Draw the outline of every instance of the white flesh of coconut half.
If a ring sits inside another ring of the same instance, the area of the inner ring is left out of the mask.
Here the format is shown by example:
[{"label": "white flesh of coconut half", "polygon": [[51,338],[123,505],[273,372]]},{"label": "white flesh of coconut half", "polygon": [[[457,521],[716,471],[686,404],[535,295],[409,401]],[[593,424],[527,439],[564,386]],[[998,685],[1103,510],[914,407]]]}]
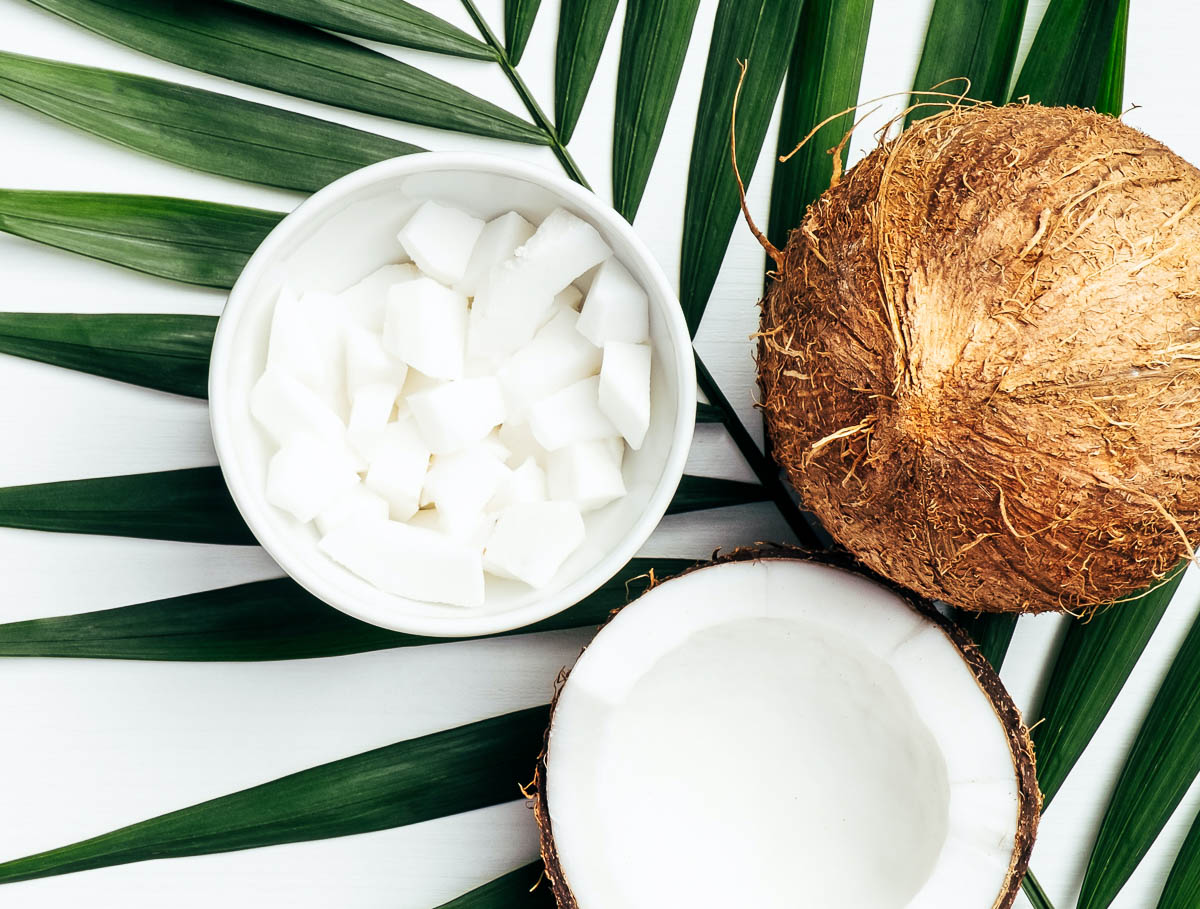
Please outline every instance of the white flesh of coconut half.
[{"label": "white flesh of coconut half", "polygon": [[1028,741],[1006,695],[1008,723],[958,646],[941,627],[892,590],[841,568],[793,558],[713,564],[655,587],[611,621],[584,653],[561,691],[549,733],[540,810],[544,843],[560,903],[580,909],[650,909],[654,907],[789,909],[990,909],[1011,904],[1015,869],[1027,854],[1037,800],[1029,753],[1013,743]]}]

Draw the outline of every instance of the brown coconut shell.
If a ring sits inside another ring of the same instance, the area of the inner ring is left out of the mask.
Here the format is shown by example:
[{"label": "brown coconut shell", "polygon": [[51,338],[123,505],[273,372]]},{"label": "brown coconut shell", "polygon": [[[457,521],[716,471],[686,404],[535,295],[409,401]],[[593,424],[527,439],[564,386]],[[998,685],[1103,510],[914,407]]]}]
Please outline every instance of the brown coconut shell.
[{"label": "brown coconut shell", "polygon": [[1081,611],[1122,598],[1162,576],[1185,554],[1200,526],[1200,171],[1151,138],[1113,118],[1085,110],[1024,105],[956,107],[917,123],[869,155],[813,205],[783,251],[763,305],[758,361],[764,411],[776,458],[829,533],[872,569],[926,596],[979,611]]},{"label": "brown coconut shell", "polygon": [[[1042,800],[1036,777],[1036,758],[1031,738],[1019,711],[995,670],[966,633],[927,602],[916,597],[909,591],[865,568],[844,553],[828,552],[816,553],[790,546],[771,545],[763,548],[743,548],[721,555],[683,571],[676,578],[723,563],[771,559],[811,561],[867,577],[892,591],[917,612],[939,627],[959,650],[990,703],[1008,738],[1018,785],[1018,825],[1008,873],[1003,887],[991,909],[1011,909],[1028,868],[1039,824]],[[545,874],[559,909],[580,909],[564,873],[555,843],[545,783],[550,746],[549,739],[559,695],[570,674],[564,670],[558,681],[551,709],[551,721],[537,765],[533,783],[524,792],[531,800],[539,830],[541,854],[545,865]],[[986,909],[982,907],[962,907],[966,909]]]}]

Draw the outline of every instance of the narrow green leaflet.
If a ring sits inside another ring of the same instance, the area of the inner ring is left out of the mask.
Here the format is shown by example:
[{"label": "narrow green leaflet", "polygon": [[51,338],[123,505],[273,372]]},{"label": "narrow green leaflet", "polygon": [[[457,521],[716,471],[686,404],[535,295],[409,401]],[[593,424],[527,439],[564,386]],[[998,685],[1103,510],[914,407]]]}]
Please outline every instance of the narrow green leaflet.
[{"label": "narrow green leaflet", "polygon": [[545,865],[539,860],[503,876],[437,908],[440,909],[555,909],[556,904],[550,886],[543,879]]},{"label": "narrow green leaflet", "polygon": [[1144,650],[1182,579],[1183,571],[1181,567],[1169,578],[1128,602],[1117,604],[1084,621],[1076,620],[1071,622],[1050,673],[1040,711],[1040,720],[1032,730],[1038,764],[1038,780],[1044,796],[1044,805],[1048,806],[1107,714]]},{"label": "narrow green leaflet", "polygon": [[1108,805],[1084,876],[1078,909],[1102,909],[1109,906],[1147,852],[1200,771],[1200,619],[1196,620],[1181,646],[1143,722]]},{"label": "narrow green leaflet", "polygon": [[555,90],[555,117],[560,140],[564,143],[569,142],[577,124],[615,15],[618,0],[562,0],[556,49]]},{"label": "narrow green leaflet", "polygon": [[725,417],[723,411],[719,408],[710,404],[701,403],[697,403],[696,423],[721,423],[725,422]]},{"label": "narrow green leaflet", "polygon": [[1156,909],[1195,909],[1196,894],[1200,894],[1200,816],[1192,826],[1175,860]]},{"label": "narrow green leaflet", "polygon": [[31,0],[38,5],[109,38],[169,62],[241,82],[324,103],[427,126],[526,143],[547,144],[550,140],[541,130],[501,108],[418,69],[327,32],[247,8],[222,3],[164,2],[157,0]]},{"label": "narrow green leaflet", "polygon": [[685,475],[668,509],[667,514],[681,514],[701,510],[746,504],[754,502],[767,501],[769,497],[764,488],[758,484],[699,476]]},{"label": "narrow green leaflet", "polygon": [[175,281],[219,288],[231,287],[253,251],[282,218],[284,214],[209,202],[169,197],[0,189],[0,231]]},{"label": "narrow green leaflet", "polygon": [[[1028,0],[979,0],[965,4],[960,0],[936,0],[925,39],[924,47],[913,84],[914,92],[928,91],[939,85],[939,91],[962,93],[973,99],[1001,104],[1007,100],[1027,7]],[[934,107],[916,109],[909,116],[910,122],[936,111]],[[917,94],[912,103],[941,100],[936,98],[924,98]]]},{"label": "narrow green leaflet", "polygon": [[[806,0],[801,13],[797,36],[787,74],[777,150],[780,157],[790,154],[820,122],[853,106],[857,101],[874,0]],[[833,169],[831,150],[837,147],[856,119],[852,110],[818,130],[797,153],[784,162],[776,161],[767,234],[772,243],[783,250],[790,231],[799,225],[808,207],[830,185]],[[843,149],[840,159],[844,167],[847,154]]]},{"label": "narrow green leaflet", "polygon": [[403,0],[232,0],[239,4],[316,26],[360,37],[431,52],[479,60],[496,60],[496,53],[484,43],[442,19]]},{"label": "narrow green leaflet", "polygon": [[1017,80],[1012,96],[1015,100],[1027,96],[1033,101],[1053,105],[1098,106],[1113,114],[1113,101],[1119,107],[1120,97],[1113,93],[1123,88],[1125,20],[1128,14],[1128,0],[1051,0]]},{"label": "narrow green leaflet", "polygon": [[235,851],[288,843],[340,837],[398,827],[520,799],[520,784],[531,776],[549,718],[549,707],[536,707],[392,745],[319,766],[67,846],[0,864],[0,884],[149,860]]},{"label": "narrow green leaflet", "polygon": [[997,672],[1001,669],[1016,628],[1017,615],[989,613],[973,614],[959,612],[957,618],[958,624],[968,633],[983,655]]},{"label": "narrow green leaflet", "polygon": [[513,67],[520,63],[534,24],[542,0],[505,0],[504,8],[505,40],[506,53]]},{"label": "narrow green leaflet", "polygon": [[141,76],[0,52],[0,96],[115,143],[186,167],[243,180],[302,191],[315,191],[338,177],[371,163],[423,149],[419,147],[323,120],[220,94]]},{"label": "narrow green leaflet", "polygon": [[209,359],[217,318],[195,315],[0,313],[0,353],[16,356],[132,384],[196,398],[207,398]]},{"label": "narrow green leaflet", "polygon": [[1022,888],[1033,909],[1055,909],[1038,881],[1032,872],[1027,872],[1022,882]]},{"label": "narrow green leaflet", "polygon": [[802,4],[800,0],[720,0],[699,105],[686,192],[681,260],[681,302],[693,336],[698,328],[739,215],[739,195],[730,158],[730,118],[739,81],[738,61],[745,61],[745,78],[737,114],[737,160],[742,179],[749,182],[763,143],[794,44]]},{"label": "narrow green leaflet", "polygon": [[[204,662],[213,661],[268,661],[328,657],[387,649],[445,643],[451,640],[392,632],[351,618],[312,596],[292,580],[286,578],[251,583],[118,608],[0,625],[0,657],[47,657]],[[611,612],[643,593],[653,577],[661,580],[678,574],[694,563],[687,559],[636,558],[597,591],[566,611],[543,621],[499,636],[602,626]]]},{"label": "narrow green leaflet", "polygon": [[211,467],[17,486],[0,489],[0,526],[46,531],[209,543],[249,545],[256,542],[237,512],[218,467]]},{"label": "narrow green leaflet", "polygon": [[699,0],[629,0],[627,5],[619,60],[614,121],[612,175],[614,208],[632,223],[642,199],[676,91],[699,5]]},{"label": "narrow green leaflet", "polygon": [[1121,0],[1118,8],[1111,42],[1095,103],[1096,111],[1118,117],[1123,113],[1129,7],[1129,0]]},{"label": "narrow green leaflet", "polygon": [[[256,542],[239,515],[217,466],[0,488],[0,526],[57,532],[79,533],[220,544],[252,544]],[[675,514],[764,500],[762,488],[754,484],[704,477],[684,476],[667,513]]]}]

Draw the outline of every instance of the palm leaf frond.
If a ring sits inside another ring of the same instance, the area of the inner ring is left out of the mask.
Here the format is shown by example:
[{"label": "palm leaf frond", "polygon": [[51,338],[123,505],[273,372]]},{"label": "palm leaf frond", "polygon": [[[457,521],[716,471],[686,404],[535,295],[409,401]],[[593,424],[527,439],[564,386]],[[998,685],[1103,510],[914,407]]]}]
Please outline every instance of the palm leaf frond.
[{"label": "palm leaf frond", "polygon": [[775,107],[795,39],[802,3],[798,0],[722,0],[718,7],[700,99],[688,176],[680,270],[680,297],[690,330],[696,334],[739,214],[739,193],[730,162],[730,120],[739,83],[737,61],[743,61],[745,74],[737,117],[737,160],[742,180],[750,181]]},{"label": "palm leaf frond", "polygon": [[663,134],[690,41],[700,0],[645,0],[627,4],[619,61],[614,122],[612,175],[613,205],[627,220],[632,221],[639,207]]},{"label": "palm leaf frond", "polygon": [[612,24],[619,0],[562,0],[556,50],[555,87],[555,119],[561,141],[565,143],[570,141],[576,127]]},{"label": "palm leaf frond", "polygon": [[209,316],[174,314],[124,314],[0,313],[0,353],[19,357],[153,389],[196,398],[206,398],[210,355],[217,319]]},{"label": "palm leaf frond", "polygon": [[514,66],[520,62],[532,31],[541,0],[505,0],[504,11],[505,24],[506,52],[509,59]]},{"label": "palm leaf frond", "polygon": [[524,143],[548,144],[548,137],[535,126],[497,106],[411,66],[324,31],[248,8],[221,3],[162,3],[153,0],[31,0],[39,5],[106,37],[175,64],[298,97],[416,124]]},{"label": "palm leaf frond", "polygon": [[[858,96],[874,0],[806,0],[801,13],[797,36],[787,74],[777,150],[780,157],[790,155],[813,128],[830,117],[855,105]],[[789,232],[799,225],[809,205],[829,187],[834,168],[832,150],[837,147],[855,120],[852,111],[822,127],[788,161],[777,161],[772,186],[768,233],[770,241],[781,250],[786,246]],[[839,172],[847,159],[844,149],[840,154]]]},{"label": "palm leaf frond", "polygon": [[301,114],[148,77],[0,52],[0,96],[118,144],[171,162],[215,174],[294,190],[313,191],[362,166],[423,149],[416,146]]},{"label": "palm leaf frond", "polygon": [[352,835],[398,827],[520,799],[520,783],[528,777],[538,755],[549,716],[548,707],[536,707],[418,738],[321,765],[274,781],[125,827],[78,843],[0,864],[0,884],[149,860],[226,852]]},{"label": "palm leaf frond", "polygon": [[279,213],[203,201],[153,196],[0,189],[0,231],[170,280],[224,289],[232,286],[251,254],[285,215]]},{"label": "palm leaf frond", "polygon": [[443,905],[437,909],[554,909],[556,904],[550,886],[543,880],[544,864],[539,860],[509,873]]},{"label": "palm leaf frond", "polygon": [[[289,578],[251,583],[94,612],[0,624],[0,657],[50,657],[201,662],[228,661],[273,661],[337,656],[395,648],[432,645],[457,640],[398,633],[358,621],[318,600]],[[680,573],[693,563],[687,559],[636,558],[594,593],[555,617],[494,637],[602,626],[610,614],[641,594],[652,581]]]},{"label": "palm leaf frond", "polygon": [[478,60],[496,60],[496,53],[484,43],[442,19],[403,0],[232,0],[237,3],[269,13],[342,33],[425,51]]},{"label": "palm leaf frond", "polygon": [[54,532],[89,534],[216,544],[251,545],[256,543],[230,497],[219,468],[206,467],[141,474],[35,484],[0,489],[0,526]]},{"label": "palm leaf frond", "polygon": [[1141,726],[1109,802],[1084,876],[1078,909],[1101,909],[1110,905],[1156,839],[1200,771],[1200,619],[1196,621],[1183,642]]}]

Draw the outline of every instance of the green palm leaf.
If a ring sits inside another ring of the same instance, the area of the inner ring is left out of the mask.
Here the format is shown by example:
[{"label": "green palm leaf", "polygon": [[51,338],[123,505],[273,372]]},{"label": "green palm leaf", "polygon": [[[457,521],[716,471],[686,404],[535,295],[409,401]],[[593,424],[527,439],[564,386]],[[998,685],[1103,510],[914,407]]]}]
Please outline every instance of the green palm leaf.
[{"label": "green palm leaf", "polygon": [[[55,532],[78,533],[217,544],[256,544],[227,490],[219,467],[207,467],[0,488],[0,526]],[[761,486],[716,478],[683,476],[676,496],[668,508],[669,515],[762,501]]]},{"label": "green palm leaf", "polygon": [[1053,665],[1040,710],[1041,721],[1032,729],[1038,762],[1038,779],[1044,798],[1044,807],[1048,806],[1107,714],[1158,625],[1183,577],[1182,566],[1166,580],[1155,585],[1147,592],[1098,613],[1089,619],[1071,622]]},{"label": "green palm leaf", "polygon": [[640,204],[662,137],[689,44],[700,0],[629,0],[626,10],[618,70],[614,122],[612,176],[614,208],[632,223]]},{"label": "green palm leaf", "polygon": [[208,316],[173,314],[166,315],[122,314],[0,313],[0,353],[16,356],[158,390],[198,398],[207,397],[209,359],[217,318]]},{"label": "green palm leaf", "polygon": [[1194,909],[1196,894],[1200,893],[1200,816],[1190,829],[1173,865],[1156,909]]},{"label": "green palm leaf", "polygon": [[[455,639],[425,637],[393,632],[353,619],[309,594],[295,582],[285,578],[252,583],[94,612],[0,624],[0,657],[46,657],[203,662],[218,661],[272,661],[326,657],[448,642]],[[637,558],[594,593],[555,617],[496,637],[603,625],[612,611],[618,609],[649,587],[651,576],[660,579],[680,573],[693,562],[685,559]]]},{"label": "green palm leaf", "polygon": [[556,904],[550,887],[542,880],[544,873],[544,864],[539,860],[503,876],[441,906],[436,909],[512,909],[516,907],[534,909],[554,909]]},{"label": "green palm leaf", "polygon": [[[874,0],[806,0],[801,13],[797,36],[788,70],[777,149],[780,157],[787,155],[822,121],[853,106],[857,102]],[[772,187],[768,237],[780,249],[785,248],[789,232],[799,225],[810,203],[829,187],[833,171],[832,149],[837,147],[855,119],[852,111],[823,127],[787,162],[777,162]],[[846,151],[842,151],[840,164],[845,165]]]},{"label": "green palm leaf", "polygon": [[535,763],[549,717],[548,707],[537,707],[421,737],[332,762],[64,847],[0,864],[0,884],[149,860],[243,850],[279,844],[346,836],[403,826],[515,800]]},{"label": "green palm leaf", "polygon": [[1162,830],[1200,770],[1200,618],[1193,625],[1174,660],[1142,724],[1110,800],[1082,884],[1078,909],[1102,909],[1110,905]]},{"label": "green palm leaf", "polygon": [[697,423],[723,423],[725,418],[721,409],[710,404],[698,403],[696,418]]},{"label": "green palm leaf", "polygon": [[[941,84],[943,91],[966,94],[973,99],[1001,104],[1007,100],[1024,22],[1028,0],[980,0],[966,4],[960,0],[936,0],[925,39],[924,47],[913,84],[914,92],[928,91]],[[910,114],[910,121],[927,115],[937,108],[919,108]],[[912,103],[935,99],[924,99],[918,93]],[[965,78],[970,82],[956,81]]]},{"label": "green palm leaf", "polygon": [[366,164],[417,151],[419,147],[323,120],[219,94],[146,77],[0,52],[0,96],[103,138],[171,162],[228,177],[310,192]]},{"label": "green palm leaf", "polygon": [[1119,113],[1124,78],[1125,40],[1128,0],[1051,0],[1020,73],[1012,95],[1015,100],[1024,97],[1044,104],[1095,107],[1102,112]]},{"label": "green palm leaf", "polygon": [[762,486],[758,484],[699,476],[685,475],[668,509],[668,514],[681,514],[701,510],[759,502],[768,500],[768,495]]},{"label": "green palm leaf", "polygon": [[504,11],[506,46],[506,53],[512,65],[519,65],[532,30],[541,0],[505,0]]},{"label": "green palm leaf", "polygon": [[1017,616],[1009,614],[989,613],[974,614],[959,612],[957,616],[957,623],[965,629],[982,654],[997,671],[1002,667],[1016,628]]},{"label": "green palm leaf", "polygon": [[0,189],[0,231],[175,281],[219,288],[231,287],[253,251],[282,218],[284,214],[209,202],[165,197]]},{"label": "green palm leaf", "polygon": [[55,532],[91,534],[204,543],[250,545],[257,543],[237,512],[218,467],[208,467],[0,488],[0,526]]},{"label": "green palm leaf", "polygon": [[680,289],[681,302],[692,334],[697,330],[723,260],[739,211],[739,193],[730,162],[730,134],[728,126],[738,85],[737,61],[744,61],[746,69],[737,122],[738,166],[743,179],[749,182],[762,147],[795,40],[802,3],[798,0],[723,0],[718,7],[699,104],[685,200]]},{"label": "green palm leaf", "polygon": [[497,56],[487,45],[442,19],[403,0],[232,0],[239,4],[308,24],[360,37],[431,52],[479,60],[495,60]]},{"label": "green palm leaf", "polygon": [[218,2],[196,3],[173,0],[31,0],[38,5],[109,38],[169,62],[241,82],[324,103],[432,127],[533,144],[546,144],[550,141],[541,130],[501,108],[422,71],[327,32],[250,9]]},{"label": "green palm leaf", "polygon": [[562,0],[556,49],[555,90],[555,118],[561,142],[569,142],[577,124],[615,15],[618,0]]}]

